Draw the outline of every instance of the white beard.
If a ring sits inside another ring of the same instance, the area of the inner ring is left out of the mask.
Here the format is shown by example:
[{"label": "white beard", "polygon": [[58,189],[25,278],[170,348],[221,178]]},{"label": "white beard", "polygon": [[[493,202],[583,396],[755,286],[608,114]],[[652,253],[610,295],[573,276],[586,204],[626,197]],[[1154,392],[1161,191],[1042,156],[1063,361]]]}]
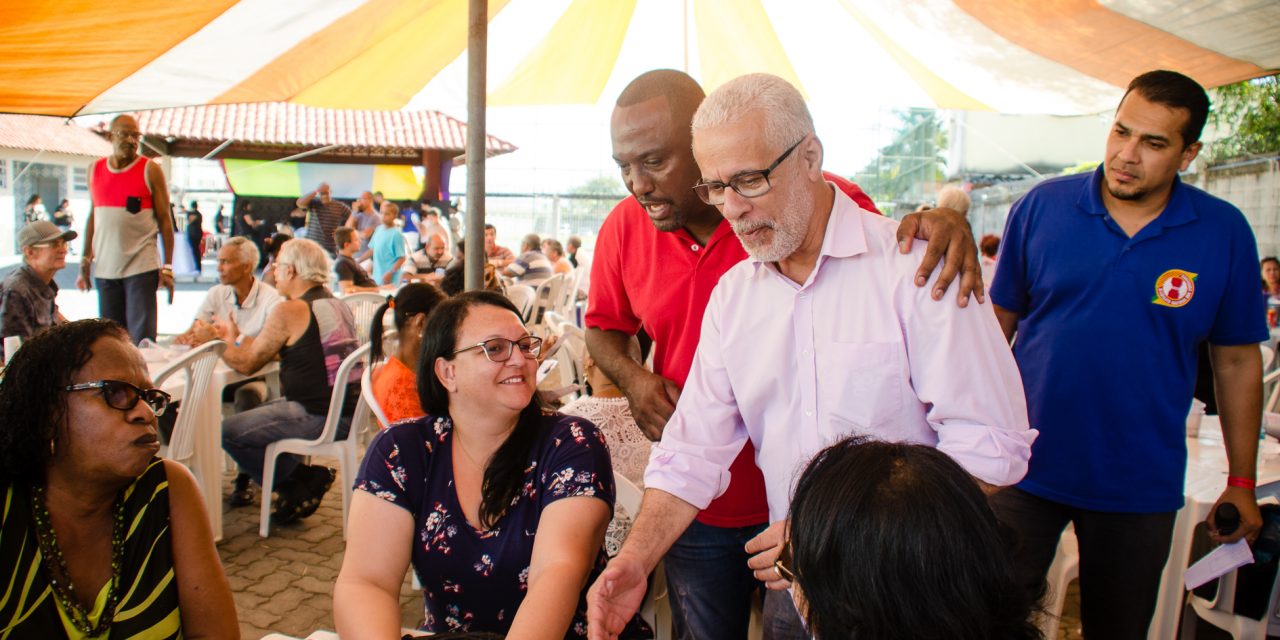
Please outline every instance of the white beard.
[{"label": "white beard", "polygon": [[[797,188],[786,202],[782,203],[782,208],[777,220],[760,220],[752,221],[738,220],[730,223],[750,257],[762,262],[778,262],[795,253],[803,243],[812,213],[814,199],[809,189]],[[766,243],[754,243],[744,238],[745,234],[760,228],[768,228],[772,230],[772,240]]]}]

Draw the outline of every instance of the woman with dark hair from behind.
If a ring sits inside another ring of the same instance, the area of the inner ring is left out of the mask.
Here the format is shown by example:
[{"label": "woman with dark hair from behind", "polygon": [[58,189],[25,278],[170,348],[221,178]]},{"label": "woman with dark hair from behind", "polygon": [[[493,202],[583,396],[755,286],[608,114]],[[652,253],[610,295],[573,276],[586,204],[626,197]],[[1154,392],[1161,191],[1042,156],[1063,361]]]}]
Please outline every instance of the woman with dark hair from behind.
[{"label": "woman with dark hair from behind", "polygon": [[394,325],[398,333],[396,353],[388,354],[387,362],[376,369],[372,376],[373,394],[389,422],[426,415],[418,398],[417,371],[423,332],[428,314],[447,297],[434,285],[423,283],[411,283],[402,287],[394,297],[388,296],[388,301],[379,306],[373,315],[370,331],[370,363],[378,363],[383,357],[383,326],[385,312],[392,309]]},{"label": "woman with dark hair from behind", "polygon": [[169,407],[170,397],[152,385],[145,362],[123,327],[109,320],[89,319],[54,326],[30,338],[11,358],[0,381],[0,503],[4,504],[0,521],[0,638],[181,638],[238,638],[235,604],[215,548],[211,528],[194,479],[185,466],[158,458],[157,418]]},{"label": "woman with dark hair from behind", "polygon": [[817,640],[848,638],[883,640],[933,638],[961,640],[1028,640],[1042,637],[1030,618],[1036,604],[1014,580],[1006,541],[982,491],[972,477],[945,453],[924,445],[874,441],[854,437],[839,442],[816,454],[798,481],[790,510],[788,543],[779,560],[780,573],[794,573],[795,600],[809,632]]},{"label": "woman with dark hair from behind", "polygon": [[427,318],[418,373],[420,399],[428,415],[398,423],[374,437],[356,479],[346,551],[334,594],[334,618],[342,638],[398,637],[400,586],[410,561],[424,589],[426,631],[487,631],[522,638],[586,638],[585,592],[604,565],[603,539],[614,501],[614,482],[604,438],[591,422],[543,411],[537,401],[534,379],[541,342],[524,327],[513,304],[498,293],[466,292],[440,303]]}]

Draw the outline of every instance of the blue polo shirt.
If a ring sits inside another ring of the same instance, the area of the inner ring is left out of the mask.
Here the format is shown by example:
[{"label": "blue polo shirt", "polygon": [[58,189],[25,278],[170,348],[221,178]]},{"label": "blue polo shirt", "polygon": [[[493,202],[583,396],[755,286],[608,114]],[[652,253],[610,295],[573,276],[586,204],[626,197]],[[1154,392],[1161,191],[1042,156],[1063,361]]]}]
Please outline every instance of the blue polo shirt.
[{"label": "blue polo shirt", "polygon": [[1096,172],[1047,180],[1015,203],[1008,218],[990,296],[995,304],[1020,315],[1013,351],[1023,378],[1031,425],[1041,433],[1033,445],[1029,471],[1019,488],[1048,500],[1090,510],[1141,513],[1169,512],[1182,508],[1186,460],[1185,425],[1196,377],[1198,344],[1236,345],[1261,342],[1269,337],[1263,305],[1258,295],[1257,252],[1254,236],[1243,215],[1234,206],[1176,179],[1166,210],[1130,239],[1106,211],[1100,193],[1103,177],[1101,166]]}]

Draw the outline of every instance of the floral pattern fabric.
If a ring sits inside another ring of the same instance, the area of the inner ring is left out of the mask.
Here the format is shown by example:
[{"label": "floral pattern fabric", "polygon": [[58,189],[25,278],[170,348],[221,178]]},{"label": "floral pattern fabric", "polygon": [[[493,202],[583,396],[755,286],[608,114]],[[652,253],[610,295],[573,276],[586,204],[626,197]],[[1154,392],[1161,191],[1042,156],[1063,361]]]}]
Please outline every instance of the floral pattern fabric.
[{"label": "floral pattern fabric", "polygon": [[[596,497],[614,505],[614,481],[604,437],[594,425],[583,419],[548,413],[541,421],[539,434],[526,468],[524,486],[504,515],[487,531],[477,530],[467,521],[456,496],[453,473],[450,418],[429,416],[397,422],[372,440],[354,487],[406,509],[413,515],[415,531],[412,564],[424,591],[425,631],[481,631],[506,634],[526,593],[535,535],[543,509],[560,499],[582,496]],[[586,638],[585,586],[566,638]],[[587,584],[592,583],[606,563],[602,548]]]}]

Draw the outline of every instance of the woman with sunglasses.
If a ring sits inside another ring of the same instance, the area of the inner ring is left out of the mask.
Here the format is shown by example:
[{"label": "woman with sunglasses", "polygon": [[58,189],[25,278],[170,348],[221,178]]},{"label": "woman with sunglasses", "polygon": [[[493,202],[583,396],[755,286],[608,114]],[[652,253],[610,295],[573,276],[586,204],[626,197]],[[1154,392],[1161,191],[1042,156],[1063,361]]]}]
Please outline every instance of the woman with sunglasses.
[{"label": "woman with sunglasses", "polygon": [[425,602],[424,630],[435,632],[461,630],[495,632],[511,638],[585,638],[585,585],[604,567],[603,537],[613,509],[614,483],[604,438],[591,422],[542,411],[535,393],[535,374],[542,340],[529,334],[511,301],[493,292],[466,292],[439,304],[427,319],[418,374],[419,393],[426,417],[394,424],[371,442],[355,486],[347,548],[334,596],[335,621],[342,638],[398,638],[400,587],[410,561],[422,585]]},{"label": "woman with sunglasses", "polygon": [[239,634],[234,601],[213,543],[212,532],[194,478],[184,466],[157,458],[156,418],[168,408],[169,395],[152,387],[143,359],[123,328],[109,320],[91,319],[56,326],[29,339],[11,359],[0,382],[0,488],[4,493],[0,522],[0,581],[6,588],[0,599],[0,637],[236,638]]}]

